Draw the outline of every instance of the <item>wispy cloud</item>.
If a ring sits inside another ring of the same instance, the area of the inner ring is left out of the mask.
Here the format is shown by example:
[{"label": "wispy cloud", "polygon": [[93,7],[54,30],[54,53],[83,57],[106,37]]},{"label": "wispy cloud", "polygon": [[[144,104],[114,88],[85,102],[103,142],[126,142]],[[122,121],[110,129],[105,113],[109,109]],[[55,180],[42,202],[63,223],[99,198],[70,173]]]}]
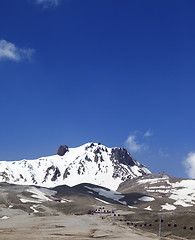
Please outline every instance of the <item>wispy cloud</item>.
[{"label": "wispy cloud", "polygon": [[146,137],[149,137],[153,135],[153,133],[151,129],[148,129],[146,132],[134,131],[134,133],[130,135],[129,135],[124,144],[129,151],[135,153],[135,152],[139,152],[144,151],[149,148],[148,144],[146,144],[147,140],[146,141]]},{"label": "wispy cloud", "polygon": [[45,8],[52,7],[57,7],[59,5],[60,1],[61,0],[36,0],[36,4],[40,4],[41,5]]},{"label": "wispy cloud", "polygon": [[160,156],[161,157],[165,158],[170,157],[170,154],[166,152],[166,148],[165,150],[161,148],[159,148],[158,152]]},{"label": "wispy cloud", "polygon": [[138,152],[142,150],[144,150],[148,147],[144,144],[137,143],[139,142],[136,140],[136,136],[134,135],[130,135],[125,142],[125,145],[130,152],[135,152],[133,153]]},{"label": "wispy cloud", "polygon": [[144,134],[143,136],[145,137],[149,137],[153,135],[152,131],[150,130],[152,129],[148,129]]},{"label": "wispy cloud", "polygon": [[5,40],[0,40],[0,60],[6,59],[15,61],[19,61],[27,59],[30,60],[34,51],[33,49],[18,48],[14,43],[9,42]]},{"label": "wispy cloud", "polygon": [[188,154],[184,161],[184,165],[186,169],[186,172],[190,178],[195,178],[195,152],[192,152],[188,153]]}]

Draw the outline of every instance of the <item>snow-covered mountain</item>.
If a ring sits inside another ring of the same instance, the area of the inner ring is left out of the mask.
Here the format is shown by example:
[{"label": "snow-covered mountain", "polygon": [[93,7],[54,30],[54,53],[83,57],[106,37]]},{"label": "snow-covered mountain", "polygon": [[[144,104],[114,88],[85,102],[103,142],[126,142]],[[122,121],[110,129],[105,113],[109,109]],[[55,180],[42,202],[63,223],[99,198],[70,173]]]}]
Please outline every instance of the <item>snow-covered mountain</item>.
[{"label": "snow-covered mountain", "polygon": [[116,190],[120,183],[138,176],[146,175],[151,173],[149,169],[132,158],[129,152],[124,148],[109,148],[99,143],[88,143],[76,148],[69,148],[66,146],[60,146],[56,155],[45,157],[33,160],[9,161],[0,161],[0,182],[5,182],[17,184],[31,185],[35,185],[47,187],[52,187],[60,185],[64,185],[73,186],[82,183],[90,183]]}]

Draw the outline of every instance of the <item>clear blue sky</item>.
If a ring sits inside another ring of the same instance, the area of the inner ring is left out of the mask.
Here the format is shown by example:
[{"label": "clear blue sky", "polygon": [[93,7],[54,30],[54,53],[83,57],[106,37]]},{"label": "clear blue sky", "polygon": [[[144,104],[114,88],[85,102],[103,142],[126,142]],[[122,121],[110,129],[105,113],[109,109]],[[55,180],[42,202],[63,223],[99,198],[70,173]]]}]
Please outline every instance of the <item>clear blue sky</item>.
[{"label": "clear blue sky", "polygon": [[165,172],[178,177],[186,177],[185,169],[182,163],[190,152],[195,153],[195,39],[195,0],[181,0],[83,0],[0,0],[0,160],[19,160],[24,158],[31,159],[52,154],[56,152],[59,145],[66,144],[70,147],[75,147],[88,142],[100,142],[107,146],[127,147],[135,159],[149,167],[154,172]]}]

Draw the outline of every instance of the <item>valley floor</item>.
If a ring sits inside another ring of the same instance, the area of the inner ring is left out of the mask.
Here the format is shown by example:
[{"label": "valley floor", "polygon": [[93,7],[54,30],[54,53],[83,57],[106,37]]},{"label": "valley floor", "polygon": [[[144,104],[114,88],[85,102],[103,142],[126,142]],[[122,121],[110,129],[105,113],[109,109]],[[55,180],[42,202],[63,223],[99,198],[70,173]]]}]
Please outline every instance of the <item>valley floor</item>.
[{"label": "valley floor", "polygon": [[88,215],[65,215],[41,217],[42,216],[29,215],[21,211],[15,210],[14,214],[8,218],[0,219],[0,240],[28,240],[63,239],[76,239],[80,240],[99,239],[105,239],[138,240],[152,240],[159,239],[153,235],[149,233],[142,233],[137,230],[133,233],[131,228],[127,226],[121,225],[118,223],[114,225],[111,218],[101,219],[100,216]]}]

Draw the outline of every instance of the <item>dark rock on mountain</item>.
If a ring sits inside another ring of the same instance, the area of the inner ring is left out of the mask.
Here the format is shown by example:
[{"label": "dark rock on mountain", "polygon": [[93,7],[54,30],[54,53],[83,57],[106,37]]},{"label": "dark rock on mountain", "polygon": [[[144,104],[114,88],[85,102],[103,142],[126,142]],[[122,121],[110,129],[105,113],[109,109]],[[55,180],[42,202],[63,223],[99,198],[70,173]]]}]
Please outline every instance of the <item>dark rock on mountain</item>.
[{"label": "dark rock on mountain", "polygon": [[0,172],[0,177],[2,177],[2,180],[7,181],[9,180],[8,174],[4,171],[2,172]]},{"label": "dark rock on mountain", "polygon": [[51,181],[56,181],[58,177],[62,176],[61,175],[60,171],[58,167],[56,167],[55,170],[53,177],[52,176]]},{"label": "dark rock on mountain", "polygon": [[65,179],[69,176],[67,175],[70,175],[69,169],[67,168],[66,167],[64,174],[63,175],[63,179]]},{"label": "dark rock on mountain", "polygon": [[134,166],[135,164],[134,160],[127,150],[124,148],[112,148],[112,152],[111,159],[117,159],[119,162],[120,163],[127,165]]},{"label": "dark rock on mountain", "polygon": [[64,155],[68,150],[69,152],[68,146],[66,145],[61,145],[58,149],[57,154],[60,156],[64,156]]}]

